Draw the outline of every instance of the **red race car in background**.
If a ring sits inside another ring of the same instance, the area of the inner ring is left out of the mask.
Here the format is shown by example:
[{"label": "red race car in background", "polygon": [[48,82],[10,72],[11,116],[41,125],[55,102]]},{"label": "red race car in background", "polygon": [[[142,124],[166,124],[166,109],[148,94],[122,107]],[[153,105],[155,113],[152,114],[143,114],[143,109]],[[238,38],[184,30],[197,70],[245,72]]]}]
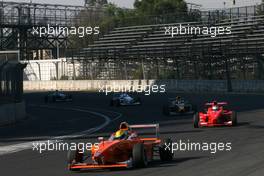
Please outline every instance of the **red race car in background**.
[{"label": "red race car in background", "polygon": [[195,114],[193,120],[194,128],[204,127],[221,126],[236,126],[237,124],[237,115],[235,111],[233,111],[225,109],[225,106],[228,104],[225,102],[218,102],[214,101],[211,103],[207,103],[205,104],[206,108],[205,113],[201,112]]},{"label": "red race car in background", "polygon": [[172,145],[171,139],[166,139],[163,144],[159,136],[159,124],[148,124],[146,125],[132,125],[128,127],[132,130],[137,129],[156,128],[156,136],[146,138],[135,136],[133,138],[119,139],[112,138],[113,134],[108,140],[105,140],[101,137],[98,138],[100,142],[96,148],[92,149],[91,154],[90,161],[88,161],[88,157],[86,157],[81,153],[77,151],[68,151],[68,169],[72,171],[78,171],[82,169],[100,169],[123,168],[146,167],[150,161],[152,161],[157,153],[162,161],[169,161],[173,159],[173,154],[170,149],[170,145]]}]

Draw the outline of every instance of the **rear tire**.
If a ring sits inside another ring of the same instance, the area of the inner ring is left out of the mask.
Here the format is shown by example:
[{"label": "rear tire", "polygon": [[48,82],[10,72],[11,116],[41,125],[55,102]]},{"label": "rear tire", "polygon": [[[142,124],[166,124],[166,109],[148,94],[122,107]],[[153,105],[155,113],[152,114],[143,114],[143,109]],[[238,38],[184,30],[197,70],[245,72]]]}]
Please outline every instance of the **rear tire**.
[{"label": "rear tire", "polygon": [[234,111],[233,111],[231,116],[232,126],[237,126],[237,113]]},{"label": "rear tire", "polygon": [[53,96],[52,98],[52,102],[55,103],[56,101],[56,97]]},{"label": "rear tire", "polygon": [[167,138],[159,149],[160,160],[161,159],[163,161],[170,161],[172,160],[174,155],[172,151],[171,152],[172,148],[172,140],[169,138]]},{"label": "rear tire", "polygon": [[47,95],[46,97],[45,95],[44,99],[45,103],[48,103],[48,99],[49,100]]},{"label": "rear tire", "polygon": [[120,105],[120,101],[118,100],[114,100],[113,103],[114,106],[119,107]]},{"label": "rear tire", "polygon": [[[77,150],[69,150],[67,155],[67,159],[68,165],[70,165],[76,163],[82,163],[83,161],[83,154],[78,152]],[[74,171],[78,171],[81,169],[73,169],[69,168],[69,170]]]},{"label": "rear tire", "polygon": [[193,122],[194,128],[199,128],[199,122],[200,120],[199,113],[195,113],[193,117]]},{"label": "rear tire", "polygon": [[144,144],[142,143],[137,143],[139,144],[135,144],[133,148],[132,155],[133,161],[133,165],[137,168],[141,168],[146,167],[148,163],[146,153],[144,148]]},{"label": "rear tire", "polygon": [[140,97],[137,97],[136,102],[140,103],[138,104],[141,105],[142,105],[142,102]]},{"label": "rear tire", "polygon": [[194,115],[195,114],[197,113],[197,106],[196,105],[192,105],[192,109]]},{"label": "rear tire", "polygon": [[69,95],[68,97],[71,102],[73,102],[73,98],[72,95]]},{"label": "rear tire", "polygon": [[171,115],[170,114],[170,109],[168,105],[164,105],[163,108],[163,114],[167,116]]}]

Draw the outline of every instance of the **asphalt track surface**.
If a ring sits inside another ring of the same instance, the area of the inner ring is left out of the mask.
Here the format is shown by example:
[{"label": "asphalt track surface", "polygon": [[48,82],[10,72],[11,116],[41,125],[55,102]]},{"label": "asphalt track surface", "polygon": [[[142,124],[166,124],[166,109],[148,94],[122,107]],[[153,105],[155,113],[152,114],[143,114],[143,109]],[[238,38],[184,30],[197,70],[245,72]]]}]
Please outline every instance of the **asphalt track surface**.
[{"label": "asphalt track surface", "polygon": [[[43,97],[46,93],[28,93],[24,95],[27,102],[27,110],[29,118],[15,125],[0,127],[0,175],[21,176],[54,176],[77,175],[115,176],[119,175],[130,176],[152,175],[159,176],[190,176],[194,175],[223,176],[260,176],[264,175],[264,95],[242,95],[185,94],[180,95],[195,104],[201,109],[206,101],[211,100],[227,101],[231,103],[230,107],[238,112],[238,117],[239,125],[236,127],[204,128],[194,129],[192,123],[192,116],[185,116],[167,117],[162,114],[162,106],[166,101],[168,97],[173,97],[180,94],[173,93],[171,94],[153,94],[149,96],[140,95],[143,102],[143,106],[125,107],[109,107],[109,101],[110,97],[103,94],[79,92],[80,93],[73,93],[74,103],[51,103],[47,105],[43,103]],[[118,125],[121,121],[126,121],[132,124],[160,123],[161,137],[165,138],[168,137],[172,138],[173,142],[185,141],[214,143],[215,142],[232,143],[232,147],[231,151],[217,151],[214,155],[209,151],[177,151],[173,161],[164,163],[157,160],[149,164],[147,168],[140,169],[120,170],[111,171],[107,170],[103,170],[76,172],[71,172],[67,170],[66,159],[67,151],[46,151],[40,154],[38,151],[33,151],[29,144],[33,141],[44,141],[55,137],[69,135],[65,139],[62,137],[57,138],[67,142],[95,142],[98,136],[108,136],[117,129]],[[24,148],[23,143],[28,147]],[[74,139],[68,139],[74,137]]]}]

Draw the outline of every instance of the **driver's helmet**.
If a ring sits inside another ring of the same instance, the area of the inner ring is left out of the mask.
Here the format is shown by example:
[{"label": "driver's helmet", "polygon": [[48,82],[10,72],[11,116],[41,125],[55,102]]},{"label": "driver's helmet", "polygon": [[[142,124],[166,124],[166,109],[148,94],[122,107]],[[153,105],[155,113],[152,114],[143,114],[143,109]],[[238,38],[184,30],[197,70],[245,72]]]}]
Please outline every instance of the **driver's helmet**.
[{"label": "driver's helmet", "polygon": [[179,96],[177,96],[176,99],[176,103],[183,103],[183,101],[181,97]]},{"label": "driver's helmet", "polygon": [[129,134],[130,128],[127,122],[121,122],[119,128],[119,129],[116,133],[115,131],[114,138],[117,139],[124,139],[128,138]]},{"label": "driver's helmet", "polygon": [[214,106],[213,105],[212,110],[217,111],[218,110],[218,106]]},{"label": "driver's helmet", "polygon": [[123,97],[128,97],[128,95],[129,94],[125,93],[124,92]]},{"label": "driver's helmet", "polygon": [[130,130],[129,124],[126,122],[121,122],[119,128],[119,130]]},{"label": "driver's helmet", "polygon": [[126,139],[128,136],[128,131],[126,130],[119,130],[115,132],[114,138],[117,139]]},{"label": "driver's helmet", "polygon": [[216,111],[220,108],[219,107],[216,101],[213,102],[212,110]]},{"label": "driver's helmet", "polygon": [[125,97],[125,93],[121,93],[120,96],[122,98],[124,98]]},{"label": "driver's helmet", "polygon": [[59,95],[59,91],[57,90],[55,90],[55,95]]}]

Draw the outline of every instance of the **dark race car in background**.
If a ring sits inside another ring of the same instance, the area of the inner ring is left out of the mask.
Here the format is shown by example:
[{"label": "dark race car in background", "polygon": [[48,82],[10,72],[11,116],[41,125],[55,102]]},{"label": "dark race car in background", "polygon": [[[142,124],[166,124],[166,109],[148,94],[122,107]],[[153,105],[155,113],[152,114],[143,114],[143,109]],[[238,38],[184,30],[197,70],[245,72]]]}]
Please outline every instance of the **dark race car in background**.
[{"label": "dark race car in background", "polygon": [[196,113],[197,109],[195,105],[193,105],[189,102],[181,98],[180,99],[176,97],[177,98],[169,98],[167,104],[163,106],[163,113],[168,116],[173,115],[193,114]]},{"label": "dark race car in background", "polygon": [[204,127],[223,126],[236,126],[237,124],[237,115],[235,111],[229,110],[224,107],[228,104],[225,102],[218,102],[214,101],[214,102],[205,104],[205,109],[206,107],[205,113],[201,112],[195,114],[193,118],[194,129],[195,128]]},{"label": "dark race car in background", "polygon": [[51,102],[72,102],[73,100],[72,95],[57,91],[53,92],[50,92],[50,93],[46,95],[44,99],[46,103]]},{"label": "dark race car in background", "polygon": [[141,105],[142,103],[140,98],[138,97],[134,97],[126,93],[115,93],[110,101],[110,105],[113,106],[126,106]]}]

